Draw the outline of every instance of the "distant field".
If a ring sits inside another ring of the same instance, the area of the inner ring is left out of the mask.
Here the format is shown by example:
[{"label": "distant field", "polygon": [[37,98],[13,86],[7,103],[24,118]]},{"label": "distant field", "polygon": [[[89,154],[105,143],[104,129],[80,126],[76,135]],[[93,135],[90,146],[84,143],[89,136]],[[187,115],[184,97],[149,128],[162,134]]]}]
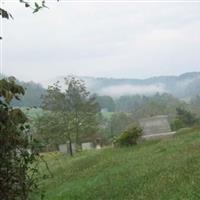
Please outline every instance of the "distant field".
[{"label": "distant field", "polygon": [[[132,148],[111,149],[106,149],[98,151],[81,153],[72,158],[58,154],[47,154],[45,157],[47,160],[54,176],[52,179],[46,179],[40,183],[46,191],[45,200],[180,200],[200,200],[200,194],[200,128],[194,128],[193,129],[181,131],[176,135],[171,138],[154,141],[149,141]],[[41,166],[41,170],[44,174],[44,166]]]},{"label": "distant field", "polygon": [[26,114],[29,119],[32,120],[38,117],[43,115],[44,114],[44,110],[41,108],[35,108],[21,107],[22,111]]},{"label": "distant field", "polygon": [[114,113],[115,112],[102,112],[103,117],[107,118],[105,119],[110,119],[111,117]]},{"label": "distant field", "polygon": [[[103,117],[108,118],[106,119],[110,119],[111,118],[114,113],[115,115],[115,112],[102,112]],[[131,113],[126,113],[127,115],[131,115]]]},{"label": "distant field", "polygon": [[[34,119],[38,117],[38,116],[42,116],[45,111],[41,108],[35,108],[21,107],[21,108],[24,112],[29,118],[30,119]],[[110,119],[111,117],[114,113],[115,112],[102,112],[103,117],[107,118],[105,119]]]},{"label": "distant field", "polygon": [[[30,118],[28,119],[34,119],[38,117],[38,116],[42,116],[44,112],[45,111],[41,108],[33,108],[25,107],[21,107],[21,108],[25,114]],[[108,119],[112,117],[111,116],[115,113],[113,112],[102,112],[102,114],[104,117]]]}]

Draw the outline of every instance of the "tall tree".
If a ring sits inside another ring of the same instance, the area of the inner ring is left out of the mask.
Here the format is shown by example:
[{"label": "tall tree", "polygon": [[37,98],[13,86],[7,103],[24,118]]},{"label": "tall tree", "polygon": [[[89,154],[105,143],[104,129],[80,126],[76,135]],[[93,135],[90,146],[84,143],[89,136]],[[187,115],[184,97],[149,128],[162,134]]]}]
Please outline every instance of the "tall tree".
[{"label": "tall tree", "polygon": [[[70,114],[68,105],[66,99],[66,94],[61,91],[61,88],[58,81],[51,86],[48,87],[46,94],[42,96],[42,107],[46,110],[52,111],[51,112],[45,115],[40,118],[36,125],[37,129],[37,135],[41,136],[43,140],[48,137],[49,140],[53,140],[55,145],[55,141],[59,141],[63,139],[65,139],[70,142],[69,143],[69,149],[71,156],[73,155],[72,148],[72,128],[71,124],[72,118]],[[53,139],[57,137],[58,139],[55,140]]]},{"label": "tall tree", "polygon": [[[51,111],[60,115],[59,122],[66,126],[65,132],[70,144],[70,148],[71,149],[72,138],[79,147],[80,145],[80,141],[81,137],[84,137],[84,134],[90,134],[96,131],[98,127],[98,116],[100,112],[100,108],[97,103],[95,97],[90,95],[83,81],[73,76],[68,76],[65,80],[65,89],[63,92],[58,82],[48,88],[46,95],[43,96],[43,108]],[[71,154],[72,154],[71,150],[70,150]]]},{"label": "tall tree", "polygon": [[80,145],[80,133],[91,131],[95,131],[93,130],[96,129],[97,125],[97,114],[99,113],[100,109],[100,108],[94,96],[90,96],[90,93],[88,92],[86,87],[84,81],[78,79],[73,76],[70,76],[66,78],[65,79],[66,91],[65,89],[67,103],[68,105],[69,111],[73,117],[73,124],[72,122],[75,132],[75,140],[77,145]]}]

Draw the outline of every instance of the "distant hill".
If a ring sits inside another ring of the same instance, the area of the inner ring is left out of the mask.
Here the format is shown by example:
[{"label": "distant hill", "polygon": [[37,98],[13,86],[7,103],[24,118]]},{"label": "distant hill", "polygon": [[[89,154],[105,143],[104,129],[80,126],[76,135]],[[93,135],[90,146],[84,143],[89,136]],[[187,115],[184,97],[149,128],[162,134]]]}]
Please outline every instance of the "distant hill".
[{"label": "distant hill", "polygon": [[[155,95],[157,93],[163,94],[166,93],[170,94],[179,99],[187,101],[193,97],[200,94],[200,72],[189,72],[191,73],[186,73],[179,76],[165,76],[153,77],[146,79],[124,79],[106,78],[84,77],[78,77],[84,80],[88,88],[91,93],[95,93],[99,95],[105,95],[117,98],[124,96],[142,95],[147,96]],[[44,81],[40,83],[30,82],[26,82],[18,81],[26,90],[25,96],[22,97],[21,101],[15,101],[12,103],[16,106],[35,106],[37,107],[41,105],[41,95],[44,94],[48,85],[51,85],[57,81],[59,81],[64,88],[64,76],[50,80]],[[4,77],[1,74],[0,79]]]},{"label": "distant hill", "polygon": [[[44,93],[45,94],[46,89],[42,87],[42,85],[41,84],[30,81],[31,82],[23,82],[19,80],[17,80],[17,83],[21,85],[22,85],[25,90],[25,95],[20,98],[21,99],[20,101],[16,100],[13,100],[12,103],[13,106],[26,107],[40,107],[41,105],[41,97]],[[0,75],[0,79],[6,78],[6,76]]]},{"label": "distant hill", "polygon": [[[186,73],[179,76],[165,76],[153,77],[146,79],[123,79],[105,78],[83,77],[79,77],[84,80],[89,89],[92,93],[96,93],[100,95],[108,95],[114,97],[118,97],[126,95],[144,95],[148,96],[157,93],[168,93],[178,98],[186,100],[190,99],[193,96],[200,94],[200,72],[189,72],[191,73]],[[57,81],[60,81],[64,86],[64,76],[63,76],[53,79],[55,80],[49,80],[42,83],[44,87]]]},{"label": "distant hill", "polygon": [[14,106],[27,107],[40,107],[42,102],[41,97],[44,93],[45,94],[46,89],[41,86],[43,85],[36,83],[32,82],[20,82],[19,80],[19,84],[21,84],[25,89],[25,95],[21,97],[21,101],[14,100],[13,103]]}]

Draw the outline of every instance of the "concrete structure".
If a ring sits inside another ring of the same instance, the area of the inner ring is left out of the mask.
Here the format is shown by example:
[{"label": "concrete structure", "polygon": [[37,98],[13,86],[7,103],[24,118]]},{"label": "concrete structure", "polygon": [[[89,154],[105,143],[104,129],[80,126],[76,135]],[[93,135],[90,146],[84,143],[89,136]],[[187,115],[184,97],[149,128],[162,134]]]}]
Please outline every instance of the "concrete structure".
[{"label": "concrete structure", "polygon": [[141,137],[145,138],[160,137],[161,137],[174,134],[174,132],[171,132],[171,129],[168,120],[168,116],[164,115],[160,115],[151,117],[147,118],[141,119],[139,121],[140,125],[143,130],[143,136]]},{"label": "concrete structure", "polygon": [[89,142],[85,143],[82,143],[82,150],[89,150],[94,149],[94,147],[93,143]]}]

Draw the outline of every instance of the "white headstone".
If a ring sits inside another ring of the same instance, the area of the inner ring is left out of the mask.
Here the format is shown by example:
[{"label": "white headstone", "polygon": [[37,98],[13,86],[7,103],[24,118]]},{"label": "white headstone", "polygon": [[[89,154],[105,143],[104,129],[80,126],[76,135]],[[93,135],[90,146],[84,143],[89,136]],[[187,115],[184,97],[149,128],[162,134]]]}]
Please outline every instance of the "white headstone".
[{"label": "white headstone", "polygon": [[90,150],[94,148],[94,145],[90,142],[86,143],[82,143],[82,150]]},{"label": "white headstone", "polygon": [[68,153],[68,145],[66,144],[60,144],[59,147],[59,151],[62,153],[66,153],[64,154]]},{"label": "white headstone", "polygon": [[96,149],[101,149],[102,148],[101,145],[97,144],[96,147]]},{"label": "white headstone", "polygon": [[70,144],[72,145],[72,151],[75,152],[76,150],[76,144],[74,143]]},{"label": "white headstone", "polygon": [[[59,150],[61,153],[65,153],[65,154],[69,153],[69,147],[70,149],[69,144],[70,143],[65,143],[67,144],[60,144],[59,146]],[[72,145],[72,152],[75,152],[76,148],[76,147],[75,143],[70,144]]]}]

